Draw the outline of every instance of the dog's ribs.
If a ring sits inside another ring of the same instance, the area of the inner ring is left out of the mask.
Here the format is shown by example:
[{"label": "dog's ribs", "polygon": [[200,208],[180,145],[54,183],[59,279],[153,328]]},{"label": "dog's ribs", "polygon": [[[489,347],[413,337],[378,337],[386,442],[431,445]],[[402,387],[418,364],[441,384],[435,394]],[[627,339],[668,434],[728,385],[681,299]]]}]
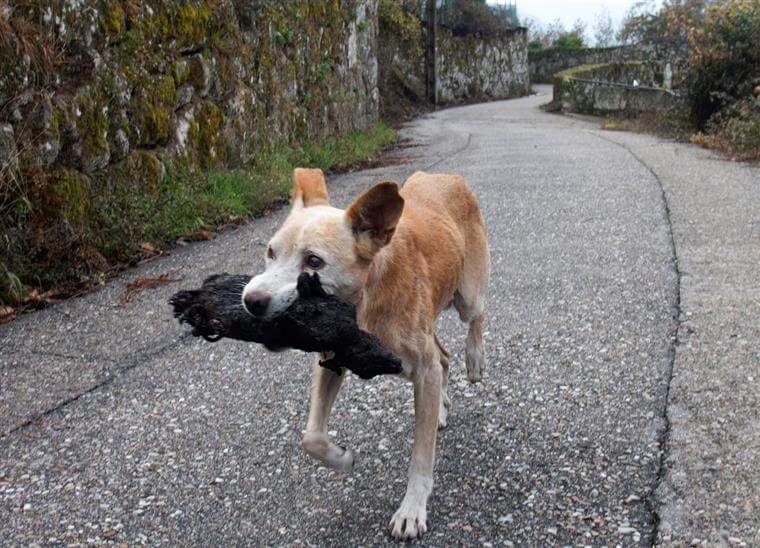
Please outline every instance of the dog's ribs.
[{"label": "dog's ribs", "polygon": [[219,274],[206,279],[200,289],[178,292],[170,300],[176,319],[192,326],[192,334],[213,342],[226,338],[259,343],[270,349],[294,348],[309,352],[332,352],[332,358],[319,362],[322,366],[337,372],[348,369],[365,380],[381,374],[399,374],[402,370],[401,361],[386,349],[375,336],[358,328],[355,308],[351,303],[325,293],[317,274],[302,273],[297,280],[298,298],[282,313],[272,318],[264,320],[247,312],[242,304],[242,292],[250,277],[237,275]]}]

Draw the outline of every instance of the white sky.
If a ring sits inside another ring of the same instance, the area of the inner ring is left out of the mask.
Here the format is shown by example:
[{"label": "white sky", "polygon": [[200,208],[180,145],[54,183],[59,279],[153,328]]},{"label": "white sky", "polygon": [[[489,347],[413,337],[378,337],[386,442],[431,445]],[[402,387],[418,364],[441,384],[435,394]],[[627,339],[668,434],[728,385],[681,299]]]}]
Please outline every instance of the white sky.
[{"label": "white sky", "polygon": [[[538,20],[544,26],[559,18],[567,29],[571,27],[575,20],[579,18],[587,23],[587,33],[591,34],[597,14],[604,8],[608,10],[616,29],[625,14],[636,0],[609,0],[601,1],[579,0],[516,0],[518,16],[522,21],[527,15]],[[509,3],[508,0],[488,0],[488,4],[502,4]]]}]

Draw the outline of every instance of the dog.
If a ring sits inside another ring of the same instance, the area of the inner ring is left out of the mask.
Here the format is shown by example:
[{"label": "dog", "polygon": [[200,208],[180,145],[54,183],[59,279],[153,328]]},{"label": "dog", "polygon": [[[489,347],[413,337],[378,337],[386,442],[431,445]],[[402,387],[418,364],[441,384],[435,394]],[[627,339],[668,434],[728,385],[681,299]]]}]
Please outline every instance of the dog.
[{"label": "dog", "polygon": [[[381,181],[358,197],[345,211],[330,205],[324,174],[318,169],[294,169],[291,212],[267,245],[265,270],[251,279],[242,295],[244,307],[252,314],[266,317],[285,310],[297,297],[296,280],[302,272],[318,272],[325,290],[355,304],[359,327],[377,336],[385,347],[402,359],[402,377],[413,383],[415,415],[414,439],[406,493],[389,526],[394,539],[413,539],[427,532],[427,501],[433,486],[433,472],[437,430],[445,426],[450,405],[448,394],[449,356],[434,331],[437,316],[452,304],[468,328],[465,357],[468,379],[473,382],[481,381],[486,362],[483,337],[485,296],[489,278],[490,260],[485,228],[477,199],[459,175],[417,172],[408,178],[401,190],[395,181]],[[350,472],[354,465],[354,453],[331,442],[327,435],[329,414],[345,376],[316,365],[314,369],[309,415],[301,446],[312,457],[339,471]]]}]

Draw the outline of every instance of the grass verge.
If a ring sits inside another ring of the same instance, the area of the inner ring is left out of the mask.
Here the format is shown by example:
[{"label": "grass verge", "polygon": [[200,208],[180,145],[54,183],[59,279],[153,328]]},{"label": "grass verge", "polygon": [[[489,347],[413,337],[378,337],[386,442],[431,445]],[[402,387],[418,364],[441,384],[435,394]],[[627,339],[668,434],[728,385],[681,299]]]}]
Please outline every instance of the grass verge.
[{"label": "grass verge", "polygon": [[120,270],[136,263],[179,238],[191,239],[208,238],[210,231],[251,218],[285,199],[291,188],[291,175],[294,167],[318,167],[325,171],[341,171],[373,164],[381,151],[396,142],[396,132],[384,123],[377,123],[368,129],[298,146],[273,146],[260,152],[249,168],[195,173],[167,168],[158,188],[145,190],[136,185],[116,185],[108,181],[70,182],[66,188],[75,187],[79,193],[87,186],[87,206],[77,202],[76,207],[60,208],[53,214],[47,213],[44,206],[50,203],[24,199],[9,201],[15,209],[0,210],[0,321],[10,318],[23,309],[43,306],[48,302],[81,292],[101,283]]}]

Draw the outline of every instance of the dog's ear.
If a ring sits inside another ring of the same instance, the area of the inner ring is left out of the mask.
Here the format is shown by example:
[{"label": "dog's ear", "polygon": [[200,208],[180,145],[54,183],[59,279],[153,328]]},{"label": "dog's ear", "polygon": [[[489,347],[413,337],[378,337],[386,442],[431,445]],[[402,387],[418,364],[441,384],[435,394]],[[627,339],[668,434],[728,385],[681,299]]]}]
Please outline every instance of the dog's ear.
[{"label": "dog's ear", "polygon": [[328,205],[329,201],[324,174],[321,169],[295,168],[293,172],[293,189],[291,199],[292,208],[308,207],[318,205]]},{"label": "dog's ear", "polygon": [[394,233],[404,206],[404,201],[399,192],[398,184],[393,181],[386,181],[377,184],[364,193],[351,204],[345,214],[356,239],[358,254],[364,258],[369,259],[378,251],[389,242]]}]

